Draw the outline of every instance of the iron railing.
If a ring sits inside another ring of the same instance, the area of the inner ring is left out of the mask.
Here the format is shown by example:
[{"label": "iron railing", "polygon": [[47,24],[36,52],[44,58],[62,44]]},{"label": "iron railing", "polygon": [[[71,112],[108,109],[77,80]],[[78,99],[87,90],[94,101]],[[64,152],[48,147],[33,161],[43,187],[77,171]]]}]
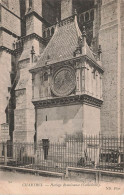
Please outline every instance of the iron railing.
[{"label": "iron railing", "polygon": [[124,136],[120,136],[119,138],[115,137],[97,136],[85,136],[66,136],[66,138],[63,142],[59,143],[52,143],[49,141],[42,141],[37,144],[31,143],[14,143],[10,142],[6,143],[2,142],[0,144],[0,164],[11,166],[21,167],[33,169],[46,170],[60,172],[64,172],[67,166],[74,167],[93,168],[101,170],[105,170],[119,172],[124,172]]}]

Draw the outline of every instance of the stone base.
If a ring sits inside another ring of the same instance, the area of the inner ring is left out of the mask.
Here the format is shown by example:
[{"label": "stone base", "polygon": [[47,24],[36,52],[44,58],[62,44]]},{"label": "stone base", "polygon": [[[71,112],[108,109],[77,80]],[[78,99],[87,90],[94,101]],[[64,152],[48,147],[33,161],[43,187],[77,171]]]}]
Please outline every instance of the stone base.
[{"label": "stone base", "polygon": [[60,106],[57,107],[47,108],[38,108],[37,111],[37,140],[39,141],[43,139],[49,139],[51,143],[52,142],[55,142],[60,141],[58,142],[64,141],[66,135],[74,135],[82,133],[82,134],[89,135],[99,135],[100,129],[100,108],[94,107],[90,105],[80,104],[76,105]]}]

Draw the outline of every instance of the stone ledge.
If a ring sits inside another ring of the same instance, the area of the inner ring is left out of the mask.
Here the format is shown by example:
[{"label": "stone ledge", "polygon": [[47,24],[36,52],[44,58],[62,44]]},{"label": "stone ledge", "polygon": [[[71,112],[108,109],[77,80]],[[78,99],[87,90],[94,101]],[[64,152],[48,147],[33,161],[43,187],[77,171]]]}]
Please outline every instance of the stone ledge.
[{"label": "stone ledge", "polygon": [[40,175],[43,175],[46,176],[44,175],[48,176],[59,177],[63,178],[64,176],[64,174],[62,173],[48,171],[42,170],[29,169],[17,167],[8,166],[0,165],[0,169],[2,169],[16,171],[24,172],[29,173],[35,173],[36,175],[36,173]]},{"label": "stone ledge", "polygon": [[95,98],[85,94],[81,95],[76,95],[64,97],[60,97],[52,98],[45,100],[34,100],[33,98],[32,102],[36,108],[44,108],[56,106],[56,107],[59,106],[66,105],[81,104],[81,103],[90,105],[94,106],[101,107],[101,106],[103,102],[102,100]]},{"label": "stone ledge", "polygon": [[[66,170],[66,178],[76,178],[80,177],[82,179],[87,179],[87,176],[91,175],[90,176],[91,180],[96,182],[99,183],[103,181],[109,180],[107,181],[111,182],[113,180],[115,182],[120,182],[124,180],[124,173],[120,172],[107,171],[96,169],[79,168],[76,167],[67,167]],[[93,177],[94,174],[94,179]]]}]

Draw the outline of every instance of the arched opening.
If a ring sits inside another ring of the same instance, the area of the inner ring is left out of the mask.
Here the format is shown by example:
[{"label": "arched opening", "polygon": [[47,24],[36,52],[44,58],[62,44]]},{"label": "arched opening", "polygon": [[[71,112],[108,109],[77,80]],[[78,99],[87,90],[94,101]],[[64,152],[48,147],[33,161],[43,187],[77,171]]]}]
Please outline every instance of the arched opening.
[{"label": "arched opening", "polygon": [[83,24],[84,22],[84,15],[82,13],[80,16],[80,23]]},{"label": "arched opening", "polygon": [[85,15],[85,20],[86,22],[89,21],[89,13],[87,11]]},{"label": "arched opening", "polygon": [[46,71],[44,74],[44,81],[47,81],[48,79],[48,73]]},{"label": "arched opening", "polygon": [[50,30],[48,28],[47,33],[47,37],[50,37]]},{"label": "arched opening", "polygon": [[46,32],[44,30],[43,34],[43,38],[47,37],[46,36]]},{"label": "arched opening", "polygon": [[54,28],[52,27],[51,31],[51,35],[55,34],[54,33]]}]

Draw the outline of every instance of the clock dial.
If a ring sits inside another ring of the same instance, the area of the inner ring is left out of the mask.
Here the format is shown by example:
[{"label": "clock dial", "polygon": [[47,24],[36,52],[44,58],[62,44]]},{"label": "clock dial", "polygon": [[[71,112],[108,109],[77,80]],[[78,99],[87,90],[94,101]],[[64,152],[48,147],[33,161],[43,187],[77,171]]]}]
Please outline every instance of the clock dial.
[{"label": "clock dial", "polygon": [[64,96],[68,95],[74,90],[75,86],[75,75],[73,69],[66,67],[67,68],[62,68],[54,74],[53,79],[52,86],[52,90],[55,95],[60,96]]}]

